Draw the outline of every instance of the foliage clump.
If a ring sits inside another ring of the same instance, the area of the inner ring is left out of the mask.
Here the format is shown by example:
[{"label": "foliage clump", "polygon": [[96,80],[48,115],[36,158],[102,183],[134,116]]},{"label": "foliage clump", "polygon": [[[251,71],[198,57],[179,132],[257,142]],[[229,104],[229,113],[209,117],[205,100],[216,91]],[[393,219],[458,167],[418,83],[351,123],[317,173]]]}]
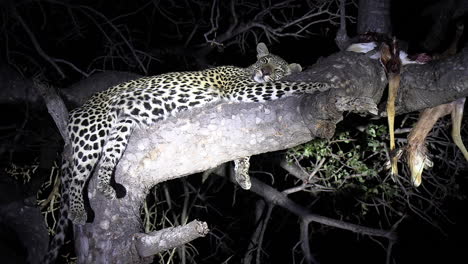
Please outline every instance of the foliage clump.
[{"label": "foliage clump", "polygon": [[[309,190],[313,193],[321,192],[320,196],[322,201],[328,199],[334,207],[337,214],[345,219],[354,218],[359,221],[366,221],[369,214],[378,218],[384,217],[389,227],[398,222],[403,216],[414,215],[434,224],[433,218],[437,218],[444,214],[441,208],[448,198],[462,199],[454,178],[455,173],[442,173],[436,170],[425,171],[425,186],[421,188],[414,188],[409,181],[409,173],[404,161],[400,160],[400,164],[403,168],[401,175],[391,177],[387,167],[389,158],[388,150],[386,146],[388,139],[387,126],[377,124],[370,124],[359,130],[340,132],[332,139],[316,139],[311,142],[289,149],[286,157],[289,162],[300,166],[304,171],[310,175],[307,183],[310,187]],[[428,139],[429,152],[437,152],[440,147],[435,144],[435,139],[441,134],[433,133]],[[460,170],[457,166],[450,166],[446,169],[452,171]],[[397,138],[400,146],[405,142],[405,138]],[[452,144],[449,140],[444,144]],[[436,156],[435,159],[444,159]]]}]

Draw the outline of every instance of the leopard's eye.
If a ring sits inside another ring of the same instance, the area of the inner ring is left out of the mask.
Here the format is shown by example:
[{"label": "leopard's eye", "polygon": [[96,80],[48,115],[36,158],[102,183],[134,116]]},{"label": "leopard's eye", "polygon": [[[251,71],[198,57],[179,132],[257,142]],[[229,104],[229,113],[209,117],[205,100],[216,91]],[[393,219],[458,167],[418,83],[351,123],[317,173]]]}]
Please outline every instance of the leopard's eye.
[{"label": "leopard's eye", "polygon": [[268,61],[268,58],[264,57],[260,59],[260,62],[265,64],[268,63],[269,59]]}]

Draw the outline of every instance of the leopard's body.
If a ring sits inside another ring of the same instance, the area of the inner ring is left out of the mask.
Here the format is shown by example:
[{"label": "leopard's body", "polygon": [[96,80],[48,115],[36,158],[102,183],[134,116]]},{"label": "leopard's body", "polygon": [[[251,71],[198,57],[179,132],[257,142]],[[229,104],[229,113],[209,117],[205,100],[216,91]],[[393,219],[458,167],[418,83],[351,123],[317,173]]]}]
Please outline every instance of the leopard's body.
[{"label": "leopard's body", "polygon": [[[287,64],[283,59],[269,53],[264,44],[260,43],[257,48],[259,61],[247,68],[229,66],[217,67],[201,71],[168,73],[150,77],[145,77],[118,85],[95,95],[84,105],[70,112],[68,131],[72,147],[72,162],[63,161],[61,221],[59,223],[58,236],[51,246],[48,259],[55,258],[58,248],[63,241],[67,215],[75,224],[83,224],[88,220],[83,201],[83,186],[99,162],[97,189],[108,198],[115,198],[116,192],[110,185],[111,176],[127,145],[128,140],[134,128],[139,125],[148,126],[165,118],[174,113],[222,100],[249,102],[262,102],[276,99],[289,95],[306,93],[324,89],[326,85],[321,83],[280,82],[279,79],[296,71],[300,71],[300,66],[296,64]],[[250,188],[250,181],[247,175],[248,165],[248,158],[236,160],[236,166],[242,169],[235,177],[243,188]]]}]

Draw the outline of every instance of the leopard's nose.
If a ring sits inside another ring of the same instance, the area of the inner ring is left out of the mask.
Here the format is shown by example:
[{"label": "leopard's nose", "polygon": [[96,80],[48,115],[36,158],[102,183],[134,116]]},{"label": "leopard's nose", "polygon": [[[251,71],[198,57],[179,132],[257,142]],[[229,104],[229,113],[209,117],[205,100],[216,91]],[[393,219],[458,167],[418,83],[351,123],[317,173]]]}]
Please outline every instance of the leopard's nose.
[{"label": "leopard's nose", "polygon": [[261,69],[262,75],[267,76],[265,75],[269,75],[273,72],[272,71],[271,67],[264,67]]}]

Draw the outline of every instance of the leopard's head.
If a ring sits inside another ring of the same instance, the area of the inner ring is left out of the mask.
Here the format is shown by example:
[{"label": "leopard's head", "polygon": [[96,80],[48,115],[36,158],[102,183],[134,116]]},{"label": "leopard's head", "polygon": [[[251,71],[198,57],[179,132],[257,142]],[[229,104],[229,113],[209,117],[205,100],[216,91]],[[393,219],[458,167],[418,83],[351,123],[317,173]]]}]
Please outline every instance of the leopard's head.
[{"label": "leopard's head", "polygon": [[290,74],[302,71],[302,67],[296,63],[288,64],[285,60],[278,56],[269,53],[268,49],[264,43],[259,43],[257,46],[257,62],[249,67],[253,80],[259,83],[269,82],[272,81],[276,81]]}]

